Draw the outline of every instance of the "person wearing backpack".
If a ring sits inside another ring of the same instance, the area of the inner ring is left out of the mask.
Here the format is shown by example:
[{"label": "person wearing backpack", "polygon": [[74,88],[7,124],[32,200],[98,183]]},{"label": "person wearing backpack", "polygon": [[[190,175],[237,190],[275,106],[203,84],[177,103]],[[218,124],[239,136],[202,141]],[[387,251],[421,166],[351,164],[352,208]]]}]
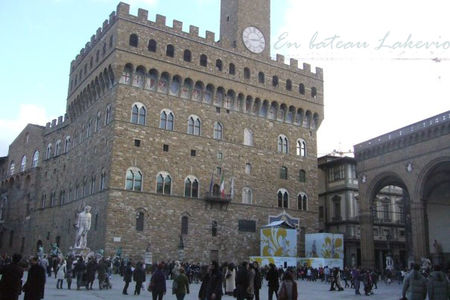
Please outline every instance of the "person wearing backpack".
[{"label": "person wearing backpack", "polygon": [[286,271],[283,276],[283,277],[278,294],[278,300],[297,300],[298,298],[297,284],[296,283],[293,279],[293,278],[292,274],[288,271]]}]

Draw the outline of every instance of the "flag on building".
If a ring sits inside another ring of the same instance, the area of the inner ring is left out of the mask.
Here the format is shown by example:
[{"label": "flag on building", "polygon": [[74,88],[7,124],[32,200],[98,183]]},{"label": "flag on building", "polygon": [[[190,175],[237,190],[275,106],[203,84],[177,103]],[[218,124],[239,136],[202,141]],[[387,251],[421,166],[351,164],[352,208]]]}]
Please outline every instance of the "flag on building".
[{"label": "flag on building", "polygon": [[225,191],[224,176],[224,172],[222,172],[220,187],[220,193],[222,198],[226,197],[225,196]]},{"label": "flag on building", "polygon": [[234,177],[231,178],[230,191],[230,198],[233,199],[234,197]]}]

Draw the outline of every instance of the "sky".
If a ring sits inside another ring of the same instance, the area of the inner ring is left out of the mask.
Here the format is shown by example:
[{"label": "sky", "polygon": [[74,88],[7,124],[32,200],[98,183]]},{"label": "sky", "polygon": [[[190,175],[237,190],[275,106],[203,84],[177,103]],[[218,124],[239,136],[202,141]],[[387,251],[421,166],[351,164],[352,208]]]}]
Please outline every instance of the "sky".
[{"label": "sky", "polygon": [[[450,109],[450,21],[447,15],[446,0],[340,0],[271,0],[271,55],[284,54],[287,62],[292,58],[311,64],[313,71],[316,66],[324,69],[324,92],[325,118],[318,131],[318,157],[336,150],[344,152],[351,151],[354,145],[386,133],[444,112]],[[43,125],[65,113],[70,63],[116,7],[119,1],[107,0],[20,0],[16,1],[0,1],[0,25],[3,42],[0,48],[0,80],[2,91],[0,98],[0,157],[7,155],[9,145],[28,123]],[[137,14],[137,8],[148,9],[150,20],[154,20],[156,14],[166,15],[168,25],[175,19],[182,21],[186,32],[191,24],[200,27],[200,34],[204,36],[206,30],[213,31],[219,40],[220,10],[220,0],[125,0],[131,7],[131,14]]]}]

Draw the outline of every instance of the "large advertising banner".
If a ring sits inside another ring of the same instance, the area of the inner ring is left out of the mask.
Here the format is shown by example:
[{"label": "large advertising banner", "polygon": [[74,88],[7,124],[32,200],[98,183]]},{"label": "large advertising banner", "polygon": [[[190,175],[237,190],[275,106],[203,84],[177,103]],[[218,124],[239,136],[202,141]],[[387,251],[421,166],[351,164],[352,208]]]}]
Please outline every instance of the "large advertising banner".
[{"label": "large advertising banner", "polygon": [[293,257],[273,257],[255,256],[251,256],[250,258],[250,262],[258,262],[259,266],[267,266],[272,263],[273,264],[277,267],[279,268],[292,267],[297,267],[297,258]]},{"label": "large advertising banner", "polygon": [[344,239],[343,234],[323,233],[318,233],[314,234],[305,234],[305,252],[306,258],[316,258],[339,259],[344,259]]},{"label": "large advertising banner", "polygon": [[260,255],[266,257],[297,257],[297,233],[295,229],[291,229],[276,227],[267,227],[261,229],[260,246]]}]

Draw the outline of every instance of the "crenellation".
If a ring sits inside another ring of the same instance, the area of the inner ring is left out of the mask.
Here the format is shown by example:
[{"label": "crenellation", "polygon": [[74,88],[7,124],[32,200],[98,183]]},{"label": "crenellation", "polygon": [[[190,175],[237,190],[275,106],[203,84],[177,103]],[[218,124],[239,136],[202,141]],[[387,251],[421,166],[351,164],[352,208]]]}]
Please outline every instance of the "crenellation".
[{"label": "crenellation", "polygon": [[129,16],[130,12],[130,5],[126,3],[122,2],[120,2],[117,7],[117,16],[121,17],[125,17]]},{"label": "crenellation", "polygon": [[276,60],[279,64],[280,63],[284,64],[285,62],[285,56],[280,54],[276,54]]},{"label": "crenellation", "polygon": [[302,69],[307,73],[311,73],[311,65],[306,63],[303,63],[303,67]]},{"label": "crenellation", "polygon": [[95,36],[95,40],[97,43],[98,39],[99,41],[102,35],[102,29],[99,27],[96,32]]},{"label": "crenellation", "polygon": [[142,22],[148,21],[148,11],[144,9],[139,8],[138,11],[138,20]]},{"label": "crenellation", "polygon": [[157,14],[156,16],[156,20],[155,21],[156,25],[162,26],[166,26],[166,16],[161,15]]},{"label": "crenellation", "polygon": [[51,123],[49,122],[47,122],[45,128],[48,129],[51,127]]},{"label": "crenellation", "polygon": [[290,65],[291,69],[295,69],[295,70],[299,69],[299,67],[298,60],[293,58],[291,58],[290,61]]},{"label": "crenellation", "polygon": [[105,20],[104,21],[102,25],[102,31],[103,33],[106,32],[107,29],[109,25],[109,21],[107,19]]},{"label": "crenellation", "polygon": [[189,29],[189,33],[192,37],[197,38],[199,37],[199,27],[191,25],[190,25]]},{"label": "crenellation", "polygon": [[111,25],[115,22],[116,18],[116,13],[114,10],[109,16],[109,24],[111,24]]},{"label": "crenellation", "polygon": [[323,69],[319,67],[316,67],[315,69],[315,73],[316,75],[319,79],[323,79]]},{"label": "crenellation", "polygon": [[210,43],[215,43],[215,33],[207,30],[206,33],[206,41]]},{"label": "crenellation", "polygon": [[59,116],[58,118],[57,125],[61,125],[63,122],[63,116]]},{"label": "crenellation", "polygon": [[183,23],[184,22],[179,21],[174,19],[173,22],[173,26],[172,26],[175,31],[179,31],[180,32],[182,31]]},{"label": "crenellation", "polygon": [[57,119],[53,119],[51,123],[51,127],[55,127],[57,123]]}]

